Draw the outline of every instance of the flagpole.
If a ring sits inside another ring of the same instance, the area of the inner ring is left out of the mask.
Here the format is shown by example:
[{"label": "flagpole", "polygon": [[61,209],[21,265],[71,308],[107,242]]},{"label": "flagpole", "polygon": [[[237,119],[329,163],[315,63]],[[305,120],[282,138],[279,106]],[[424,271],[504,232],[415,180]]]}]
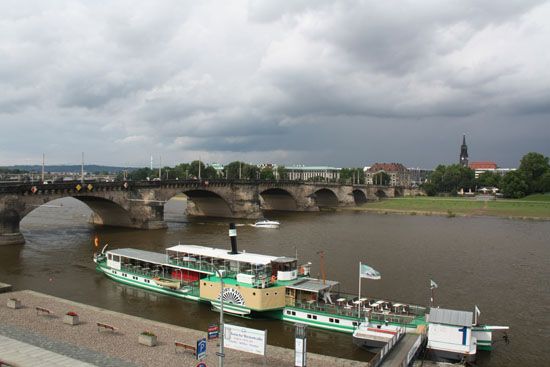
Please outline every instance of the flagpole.
[{"label": "flagpole", "polygon": [[[359,267],[359,283],[358,296],[358,300],[362,299],[361,298],[361,262],[360,260]],[[360,319],[360,310],[361,302],[358,302],[358,316]]]}]

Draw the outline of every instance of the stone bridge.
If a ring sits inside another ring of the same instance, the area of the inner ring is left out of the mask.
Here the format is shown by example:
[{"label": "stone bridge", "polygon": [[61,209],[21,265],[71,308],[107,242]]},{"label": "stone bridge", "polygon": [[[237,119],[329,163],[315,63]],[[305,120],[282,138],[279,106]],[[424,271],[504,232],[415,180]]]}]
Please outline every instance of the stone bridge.
[{"label": "stone bridge", "polygon": [[0,244],[17,244],[24,243],[24,239],[19,229],[20,220],[36,208],[53,200],[65,197],[73,197],[88,205],[93,212],[94,223],[105,225],[147,229],[165,228],[164,215],[164,203],[179,194],[185,194],[188,200],[187,215],[254,219],[262,216],[262,210],[305,211],[317,211],[322,209],[356,205],[385,196],[390,197],[395,196],[395,190],[357,185],[344,185],[333,183],[316,183],[292,181],[171,180],[172,181],[106,182],[69,182],[49,184],[16,183],[10,184],[0,184]]}]

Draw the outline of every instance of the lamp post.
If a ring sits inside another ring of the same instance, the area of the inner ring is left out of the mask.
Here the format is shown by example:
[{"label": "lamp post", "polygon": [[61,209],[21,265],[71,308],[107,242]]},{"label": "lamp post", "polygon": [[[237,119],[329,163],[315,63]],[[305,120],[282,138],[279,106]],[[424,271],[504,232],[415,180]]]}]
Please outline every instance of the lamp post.
[{"label": "lamp post", "polygon": [[219,362],[218,366],[223,367],[224,349],[224,325],[223,312],[224,314],[223,307],[223,292],[224,286],[223,277],[221,273],[217,267],[213,264],[210,265],[214,268],[219,278],[221,286],[220,295],[220,319],[219,317],[220,329],[219,331],[220,337],[219,351],[217,354],[219,357]]}]

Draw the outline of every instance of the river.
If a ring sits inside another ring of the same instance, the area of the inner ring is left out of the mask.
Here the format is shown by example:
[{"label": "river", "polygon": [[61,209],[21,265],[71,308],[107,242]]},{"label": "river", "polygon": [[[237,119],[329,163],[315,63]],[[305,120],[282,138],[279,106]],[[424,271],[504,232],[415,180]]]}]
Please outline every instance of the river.
[{"label": "river", "polygon": [[[435,304],[445,308],[473,311],[476,304],[481,311],[480,322],[495,325],[509,325],[510,345],[499,340],[493,353],[479,352],[478,366],[533,366],[546,365],[550,359],[550,289],[550,222],[524,221],[483,217],[453,218],[430,216],[387,215],[345,211],[313,213],[270,213],[268,218],[281,220],[281,229],[275,230],[253,228],[238,219],[238,250],[276,255],[298,256],[301,261],[313,261],[312,275],[320,273],[318,251],[325,251],[326,278],[341,281],[341,290],[356,293],[358,285],[358,264],[361,260],[381,272],[382,280],[363,280],[362,293],[369,296],[425,305],[429,298],[429,279],[435,280],[439,286],[435,294]],[[130,247],[161,252],[170,245],[181,243],[229,248],[227,221],[186,218],[184,214],[185,200],[171,200],[165,206],[165,215],[169,225],[168,229],[147,231],[121,228],[94,227],[88,223],[90,212],[87,206],[74,199],[65,198],[36,209],[21,222],[21,229],[28,243],[20,246],[0,246],[0,281],[13,284],[16,289],[30,289],[112,310],[188,327],[205,330],[208,324],[217,320],[218,316],[206,305],[155,294],[121,285],[96,272],[92,261],[93,237],[97,233],[102,243],[109,243],[111,247]],[[361,360],[368,360],[369,354],[354,347],[350,335],[308,328],[308,351]],[[276,320],[249,320],[227,316],[227,322],[268,330],[268,344],[293,348],[293,326]]]}]

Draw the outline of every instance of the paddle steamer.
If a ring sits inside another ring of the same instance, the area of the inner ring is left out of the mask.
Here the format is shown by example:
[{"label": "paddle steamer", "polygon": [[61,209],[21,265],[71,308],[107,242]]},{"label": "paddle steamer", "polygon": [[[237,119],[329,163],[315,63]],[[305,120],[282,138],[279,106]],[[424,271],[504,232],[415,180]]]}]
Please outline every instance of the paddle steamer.
[{"label": "paddle steamer", "polygon": [[[215,309],[219,310],[222,298],[225,312],[240,316],[275,318],[294,323],[303,323],[314,327],[352,334],[367,317],[372,327],[393,325],[407,332],[426,333],[428,323],[426,319],[427,309],[421,306],[341,293],[337,281],[311,277],[311,262],[299,265],[297,258],[264,255],[237,251],[236,230],[232,223],[229,232],[231,240],[231,250],[201,246],[179,244],[166,249],[165,254],[129,248],[109,249],[105,246],[100,253],[93,255],[97,270],[115,281],[185,299],[208,303]],[[491,330],[481,326],[476,329],[478,347],[491,348]]]}]

